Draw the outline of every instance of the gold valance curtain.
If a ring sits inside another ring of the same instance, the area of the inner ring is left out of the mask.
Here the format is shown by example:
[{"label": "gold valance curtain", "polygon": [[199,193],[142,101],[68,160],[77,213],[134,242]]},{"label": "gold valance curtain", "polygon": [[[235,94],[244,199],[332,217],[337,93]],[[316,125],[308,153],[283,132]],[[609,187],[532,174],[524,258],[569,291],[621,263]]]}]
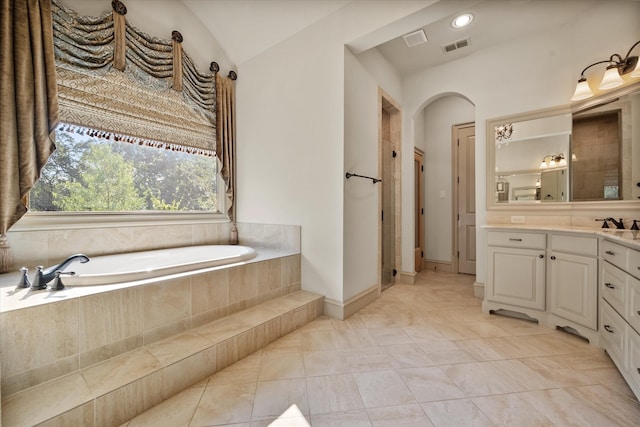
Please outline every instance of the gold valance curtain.
[{"label": "gold valance curtain", "polygon": [[58,116],[57,91],[52,37],[51,6],[50,0],[3,0],[0,12],[0,272],[9,271],[12,267],[10,248],[5,233],[28,211],[23,202],[26,195],[40,176],[40,171],[55,148],[50,136],[57,124]]},{"label": "gold valance curtain", "polygon": [[216,75],[218,115],[217,127],[218,133],[217,152],[221,165],[221,174],[226,184],[226,205],[227,213],[232,222],[235,222],[235,206],[234,202],[235,194],[235,167],[234,163],[235,155],[235,93],[234,86],[235,72],[230,73],[233,78]]},{"label": "gold valance curtain", "polygon": [[100,17],[80,16],[57,0],[52,0],[53,29],[61,122],[76,125],[68,128],[82,132],[87,128],[101,130],[97,136],[215,156],[216,144],[216,101],[215,72],[200,73],[181,47],[182,36],[175,30],[170,40],[149,36],[131,25],[125,20],[126,8],[120,1],[112,2],[114,10]]}]

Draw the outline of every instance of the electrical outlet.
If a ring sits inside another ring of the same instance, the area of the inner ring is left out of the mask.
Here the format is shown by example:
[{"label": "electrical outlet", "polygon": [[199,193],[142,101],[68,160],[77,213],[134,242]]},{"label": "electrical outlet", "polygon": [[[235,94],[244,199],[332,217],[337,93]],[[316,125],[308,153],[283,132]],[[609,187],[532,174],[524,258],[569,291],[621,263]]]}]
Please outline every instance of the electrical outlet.
[{"label": "electrical outlet", "polygon": [[525,223],[525,217],[523,216],[511,216],[511,223],[514,224],[521,224]]}]

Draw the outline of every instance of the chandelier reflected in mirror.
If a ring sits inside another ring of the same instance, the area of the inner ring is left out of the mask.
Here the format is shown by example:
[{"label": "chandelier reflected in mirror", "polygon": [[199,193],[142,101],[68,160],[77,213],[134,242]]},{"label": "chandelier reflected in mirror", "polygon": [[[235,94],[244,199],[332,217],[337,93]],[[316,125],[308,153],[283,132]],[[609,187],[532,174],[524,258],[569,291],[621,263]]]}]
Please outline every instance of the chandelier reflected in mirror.
[{"label": "chandelier reflected in mirror", "polygon": [[495,126],[495,138],[497,147],[500,148],[509,144],[513,131],[513,123],[503,124],[504,125]]}]

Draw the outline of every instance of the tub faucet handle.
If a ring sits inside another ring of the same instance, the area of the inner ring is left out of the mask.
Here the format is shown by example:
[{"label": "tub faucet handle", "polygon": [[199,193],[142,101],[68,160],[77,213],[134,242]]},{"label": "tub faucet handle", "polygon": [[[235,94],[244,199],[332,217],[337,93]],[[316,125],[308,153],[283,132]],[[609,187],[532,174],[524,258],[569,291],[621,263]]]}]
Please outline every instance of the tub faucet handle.
[{"label": "tub faucet handle", "polygon": [[31,285],[30,289],[33,291],[46,289],[47,285],[46,286],[46,281],[43,275],[43,266],[37,266],[36,269],[36,273],[32,284]]},{"label": "tub faucet handle", "polygon": [[53,281],[51,287],[50,285],[48,289],[51,291],[63,290],[65,287],[60,276],[63,275],[75,275],[75,272],[63,272],[59,270],[55,270],[55,277]]},{"label": "tub faucet handle", "polygon": [[601,228],[609,228],[608,222],[609,220],[608,218],[605,218],[601,219],[595,219],[595,221],[603,221],[603,224]]},{"label": "tub faucet handle", "polygon": [[27,274],[28,274],[28,268],[24,267],[20,268],[20,270],[22,274],[20,280],[16,288],[30,288],[31,284]]},{"label": "tub faucet handle", "polygon": [[638,228],[638,223],[640,220],[634,219],[633,222],[632,227],[631,225],[630,230],[640,230],[639,226]]}]

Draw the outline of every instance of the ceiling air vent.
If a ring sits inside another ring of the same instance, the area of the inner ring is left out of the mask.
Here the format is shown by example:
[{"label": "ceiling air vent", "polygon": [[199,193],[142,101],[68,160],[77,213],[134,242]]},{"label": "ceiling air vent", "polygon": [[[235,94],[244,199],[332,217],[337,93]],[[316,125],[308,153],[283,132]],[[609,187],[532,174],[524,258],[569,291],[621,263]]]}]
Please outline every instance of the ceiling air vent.
[{"label": "ceiling air vent", "polygon": [[460,40],[449,44],[444,46],[443,47],[444,52],[447,53],[466,47],[470,45],[470,41],[468,37],[464,39]]},{"label": "ceiling air vent", "polygon": [[424,30],[421,29],[404,35],[403,36],[404,41],[407,47],[413,47],[427,42],[427,38]]}]

